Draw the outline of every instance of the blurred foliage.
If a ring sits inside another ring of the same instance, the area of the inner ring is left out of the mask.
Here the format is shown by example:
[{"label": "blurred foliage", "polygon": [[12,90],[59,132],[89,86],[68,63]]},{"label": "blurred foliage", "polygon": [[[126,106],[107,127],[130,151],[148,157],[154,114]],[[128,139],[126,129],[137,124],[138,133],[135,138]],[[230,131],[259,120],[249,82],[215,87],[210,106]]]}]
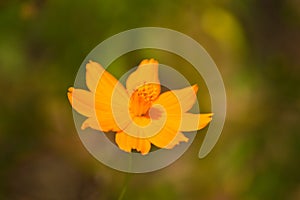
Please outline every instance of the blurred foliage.
[{"label": "blurred foliage", "polygon": [[[121,191],[126,174],[108,168],[97,161],[85,150],[78,137],[73,124],[71,108],[66,97],[67,88],[72,85],[78,68],[85,57],[98,43],[115,34],[128,29],[146,26],[156,26],[174,29],[192,37],[205,47],[217,64],[224,79],[228,98],[228,109],[227,120],[221,137],[214,150],[203,161],[197,158],[198,149],[204,138],[205,130],[200,131],[190,149],[177,161],[169,167],[152,173],[132,175],[124,199],[146,200],[151,199],[232,199],[300,199],[300,133],[299,121],[300,105],[300,3],[296,0],[244,0],[158,1],[154,0],[142,1],[137,0],[127,1],[93,1],[28,0],[24,1],[12,0],[0,2],[0,87],[1,91],[0,106],[0,199],[43,199],[47,200],[66,199],[116,199]],[[199,92],[200,106],[209,111],[208,92],[199,78],[193,76],[193,67],[184,67],[187,63],[173,55],[167,55],[161,52],[142,51],[128,54],[114,62],[111,71],[116,76],[136,65],[144,57],[153,56],[183,71],[192,83],[198,80],[204,90]]]}]

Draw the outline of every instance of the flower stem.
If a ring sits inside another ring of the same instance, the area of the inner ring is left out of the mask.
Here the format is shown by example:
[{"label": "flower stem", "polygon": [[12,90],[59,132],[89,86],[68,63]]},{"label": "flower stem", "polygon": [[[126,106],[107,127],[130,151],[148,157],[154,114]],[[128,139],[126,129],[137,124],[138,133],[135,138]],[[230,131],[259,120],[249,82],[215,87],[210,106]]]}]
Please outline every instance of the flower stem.
[{"label": "flower stem", "polygon": [[[118,200],[123,200],[125,193],[126,193],[128,184],[131,177],[131,174],[133,173],[127,172],[125,178],[124,184],[121,192],[118,198]],[[129,154],[128,160],[128,164],[129,170],[130,172],[132,168],[132,154]]]},{"label": "flower stem", "polygon": [[126,193],[128,184],[131,177],[131,173],[126,173],[126,175],[123,187],[121,192],[118,198],[118,200],[123,200],[125,193]]}]

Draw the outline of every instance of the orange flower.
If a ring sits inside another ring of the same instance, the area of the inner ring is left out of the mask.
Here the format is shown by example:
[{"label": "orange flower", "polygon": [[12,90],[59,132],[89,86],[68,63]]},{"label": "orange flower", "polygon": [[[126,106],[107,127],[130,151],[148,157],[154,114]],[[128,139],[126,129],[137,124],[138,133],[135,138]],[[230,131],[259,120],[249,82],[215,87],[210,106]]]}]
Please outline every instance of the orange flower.
[{"label": "orange flower", "polygon": [[177,90],[171,90],[161,94],[161,86],[158,77],[158,62],[153,59],[149,60],[143,60],[138,67],[128,78],[126,82],[126,88],[99,64],[95,62],[91,61],[86,65],[86,84],[89,90],[76,89],[72,87],[68,89],[68,97],[71,104],[74,109],[81,114],[87,117],[80,128],[84,129],[88,127],[105,132],[111,131],[116,132],[115,139],[116,144],[124,151],[130,152],[133,148],[145,155],[149,152],[152,144],[160,148],[170,149],[181,142],[187,142],[188,138],[181,132],[198,130],[204,128],[211,120],[212,114],[197,114],[187,113],[196,101],[196,93],[198,89],[197,85]]}]

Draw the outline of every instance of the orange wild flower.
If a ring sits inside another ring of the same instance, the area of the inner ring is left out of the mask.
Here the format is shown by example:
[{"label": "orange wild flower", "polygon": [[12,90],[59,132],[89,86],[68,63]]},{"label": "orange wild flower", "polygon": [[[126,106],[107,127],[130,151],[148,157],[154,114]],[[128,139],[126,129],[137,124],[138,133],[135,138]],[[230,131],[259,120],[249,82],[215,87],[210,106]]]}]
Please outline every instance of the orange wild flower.
[{"label": "orange wild flower", "polygon": [[89,90],[77,89],[70,87],[68,90],[68,98],[73,108],[79,113],[87,117],[80,129],[90,128],[104,132],[115,131],[115,141],[119,148],[124,151],[129,152],[134,149],[140,152],[144,155],[150,151],[152,144],[160,148],[170,149],[181,142],[187,142],[188,138],[181,132],[195,131],[204,128],[211,120],[212,114],[193,114],[188,112],[196,101],[197,85],[176,90],[170,90],[161,94],[161,86],[158,77],[158,62],[153,59],[145,59],[140,63],[138,67],[128,78],[126,82],[126,88],[98,63],[90,61],[86,65],[86,84]]}]

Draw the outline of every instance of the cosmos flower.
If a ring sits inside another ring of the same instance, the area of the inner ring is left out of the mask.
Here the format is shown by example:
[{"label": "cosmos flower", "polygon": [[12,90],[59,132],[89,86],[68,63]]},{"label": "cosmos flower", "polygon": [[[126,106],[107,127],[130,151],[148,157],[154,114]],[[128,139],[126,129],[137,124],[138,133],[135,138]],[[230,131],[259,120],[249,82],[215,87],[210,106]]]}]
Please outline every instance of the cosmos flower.
[{"label": "cosmos flower", "polygon": [[99,64],[92,61],[86,64],[86,83],[88,90],[78,89],[71,87],[68,90],[68,98],[73,108],[79,113],[88,118],[82,123],[81,129],[91,128],[105,132],[115,131],[115,142],[122,151],[130,152],[134,149],[144,155],[150,151],[152,144],[160,148],[172,149],[173,147],[181,142],[187,142],[188,138],[182,133],[202,129],[211,121],[212,114],[199,114],[187,113],[191,108],[197,99],[196,95],[198,88],[197,84],[192,86],[176,90],[171,90],[161,93],[161,87],[158,75],[158,62],[153,59],[146,59],[141,62],[136,70],[130,74],[126,82],[126,88]]}]

